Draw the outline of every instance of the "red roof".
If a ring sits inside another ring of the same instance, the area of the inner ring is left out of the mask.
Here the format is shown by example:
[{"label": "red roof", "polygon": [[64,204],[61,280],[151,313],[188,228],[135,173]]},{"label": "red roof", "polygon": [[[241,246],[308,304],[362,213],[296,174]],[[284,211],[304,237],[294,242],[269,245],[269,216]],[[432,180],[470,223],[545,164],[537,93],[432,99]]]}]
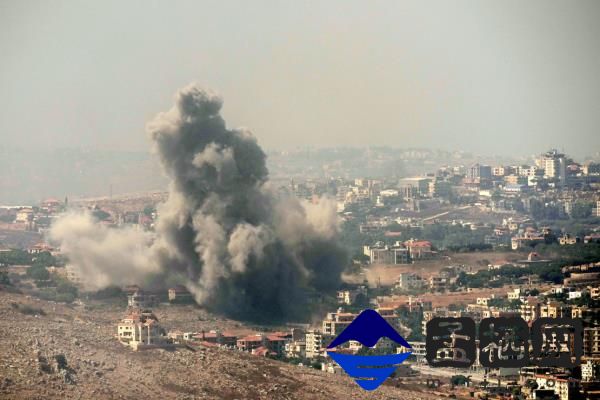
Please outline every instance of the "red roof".
[{"label": "red roof", "polygon": [[238,341],[255,342],[262,342],[262,337],[259,335],[251,335],[238,339]]},{"label": "red roof", "polygon": [[405,245],[408,247],[431,247],[431,242],[422,240],[424,241],[419,241],[405,242]]},{"label": "red roof", "polygon": [[267,338],[270,341],[285,341],[285,338],[282,337],[277,335],[268,335]]}]

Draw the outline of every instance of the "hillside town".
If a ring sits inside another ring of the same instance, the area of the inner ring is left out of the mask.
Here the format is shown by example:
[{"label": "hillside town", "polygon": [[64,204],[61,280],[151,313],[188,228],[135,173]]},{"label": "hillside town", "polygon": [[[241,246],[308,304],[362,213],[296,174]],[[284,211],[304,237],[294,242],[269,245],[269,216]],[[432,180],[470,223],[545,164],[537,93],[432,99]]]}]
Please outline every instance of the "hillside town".
[{"label": "hillside town", "polygon": [[[415,385],[426,392],[468,397],[536,399],[549,393],[561,400],[599,398],[600,388],[600,162],[579,163],[553,149],[526,165],[447,165],[414,177],[292,179],[278,188],[279,197],[294,196],[312,204],[327,196],[336,201],[341,237],[351,256],[345,269],[343,287],[329,297],[325,293],[313,295],[313,319],[274,326],[247,326],[230,330],[218,324],[197,329],[157,318],[179,307],[193,307],[196,297],[180,283],[161,289],[139,284],[90,291],[86,284],[86,276],[61,253],[61,248],[46,238],[53,221],[67,211],[82,210],[92,215],[98,223],[109,228],[129,228],[152,233],[165,193],[70,200],[45,199],[39,205],[0,207],[0,282],[3,291],[17,292],[47,301],[84,306],[108,301],[122,316],[112,321],[113,339],[132,352],[165,350],[179,352],[215,349],[265,358],[318,370],[325,374],[344,375],[343,370],[327,356],[326,346],[349,325],[361,311],[370,307],[382,315],[412,345],[411,356],[394,374],[395,383]],[[537,367],[488,369],[482,366],[478,358],[468,370],[429,367],[425,358],[426,323],[436,317],[468,317],[478,322],[487,317],[521,317],[530,325],[539,318],[575,318],[584,321],[582,367],[566,369]],[[353,354],[404,352],[404,348],[384,338],[371,349],[351,340],[341,351]],[[385,152],[375,156],[373,150],[369,157],[385,159]]]}]

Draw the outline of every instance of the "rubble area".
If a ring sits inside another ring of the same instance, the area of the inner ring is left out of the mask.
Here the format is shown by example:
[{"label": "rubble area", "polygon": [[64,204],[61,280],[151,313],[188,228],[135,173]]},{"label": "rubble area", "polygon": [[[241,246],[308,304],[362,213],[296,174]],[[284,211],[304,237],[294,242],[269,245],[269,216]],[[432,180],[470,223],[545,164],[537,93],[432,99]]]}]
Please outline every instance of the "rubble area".
[{"label": "rubble area", "polygon": [[[0,291],[0,399],[87,399],[91,398],[114,399],[329,399],[386,399],[422,400],[439,398],[431,394],[395,388],[390,385],[384,385],[374,392],[363,391],[349,377],[329,374],[317,370],[254,356],[239,351],[214,348],[183,349],[168,351],[163,349],[135,352],[120,344],[115,337],[117,321],[125,308],[68,306]],[[212,328],[218,321],[220,329],[247,329],[235,321],[219,321],[191,306],[176,308],[166,307],[156,312],[169,328],[197,330]],[[28,305],[35,309],[42,309],[45,315],[21,313],[14,303]]]}]

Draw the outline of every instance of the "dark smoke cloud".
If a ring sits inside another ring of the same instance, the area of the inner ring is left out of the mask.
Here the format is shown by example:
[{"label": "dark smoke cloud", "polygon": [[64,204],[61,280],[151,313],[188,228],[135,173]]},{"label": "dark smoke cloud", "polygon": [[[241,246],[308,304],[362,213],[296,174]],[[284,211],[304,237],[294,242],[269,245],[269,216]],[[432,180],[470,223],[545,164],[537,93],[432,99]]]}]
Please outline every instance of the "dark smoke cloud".
[{"label": "dark smoke cloud", "polygon": [[[148,131],[165,172],[171,180],[169,200],[158,207],[159,217],[156,226],[156,236],[151,246],[146,246],[148,257],[148,272],[157,281],[175,279],[185,284],[200,304],[239,318],[272,320],[301,317],[306,311],[306,299],[311,293],[334,290],[338,285],[346,256],[337,240],[338,222],[334,202],[323,197],[316,205],[293,198],[279,199],[269,185],[264,153],[249,131],[228,129],[220,113],[222,102],[219,96],[191,84],[177,93],[175,106],[167,112],[159,114],[148,126]],[[119,268],[111,267],[111,261],[99,256],[100,252],[112,251],[112,241],[104,241],[104,245],[89,246],[90,252],[72,243],[73,238],[65,234],[71,222],[80,224],[88,217],[66,216],[52,232],[53,238],[61,243],[73,263],[104,277],[102,284],[119,282],[120,275],[138,278],[140,267],[119,258]],[[78,237],[90,237],[91,243],[98,234],[86,224],[87,230],[79,229]],[[135,265],[136,274],[125,273]]]}]

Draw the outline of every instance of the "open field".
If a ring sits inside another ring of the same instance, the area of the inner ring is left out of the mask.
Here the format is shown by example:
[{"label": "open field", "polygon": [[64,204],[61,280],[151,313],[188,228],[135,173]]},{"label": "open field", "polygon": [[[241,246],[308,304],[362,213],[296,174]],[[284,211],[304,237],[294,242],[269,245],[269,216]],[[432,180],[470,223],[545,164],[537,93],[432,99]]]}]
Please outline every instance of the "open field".
[{"label": "open field", "polygon": [[471,268],[475,271],[482,269],[487,268],[487,261],[493,265],[513,262],[524,258],[523,253],[508,252],[489,252],[457,253],[431,260],[418,261],[412,264],[404,265],[392,265],[374,264],[366,267],[363,275],[344,276],[344,280],[348,282],[360,283],[366,277],[371,285],[379,283],[384,286],[389,286],[393,285],[399,274],[403,272],[411,272],[419,274],[422,278],[428,278],[439,273],[441,269],[447,266],[458,265],[464,265]]}]

